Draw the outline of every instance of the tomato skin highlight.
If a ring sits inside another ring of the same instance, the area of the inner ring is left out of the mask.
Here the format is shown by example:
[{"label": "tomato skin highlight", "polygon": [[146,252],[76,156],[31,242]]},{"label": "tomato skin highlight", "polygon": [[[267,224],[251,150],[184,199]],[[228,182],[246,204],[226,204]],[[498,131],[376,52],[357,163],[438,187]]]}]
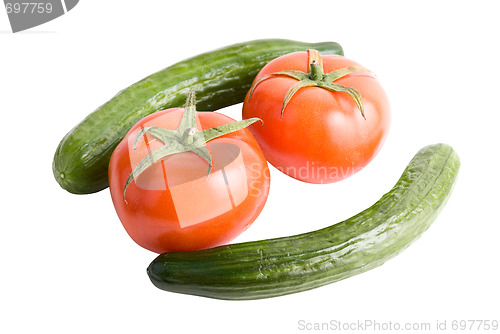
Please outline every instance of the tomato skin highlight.
[{"label": "tomato skin highlight", "polygon": [[[144,118],[131,129],[112,154],[109,170],[110,193],[118,216],[129,236],[140,246],[157,253],[205,249],[228,243],[249,227],[259,215],[265,205],[269,191],[270,177],[267,163],[256,140],[246,128],[212,140],[207,145],[212,154],[214,169],[207,177],[208,163],[193,152],[176,154],[162,159],[128,185],[125,200],[123,194],[124,186],[138,160],[147,156],[147,150],[152,150],[158,141],[148,135],[141,150],[140,143],[135,151],[131,148],[136,134],[143,126],[160,126],[170,129],[176,129],[182,117],[183,108],[175,108],[157,112]],[[230,117],[214,112],[196,112],[198,130],[206,129],[234,122]]]},{"label": "tomato skin highlight", "polygon": [[[281,110],[287,91],[298,81],[289,77],[275,76],[260,82],[255,88],[250,99],[250,91],[246,96],[242,111],[243,119],[258,117],[264,121],[264,126],[252,125],[248,128],[258,141],[269,163],[286,174],[301,181],[320,184],[340,181],[358,172],[374,158],[381,148],[386,138],[390,125],[390,107],[387,95],[374,74],[366,70],[351,73],[338,79],[333,83],[356,89],[362,97],[365,119],[353,99],[346,92],[332,92],[319,87],[304,87],[296,92],[286,106],[281,117]],[[259,72],[254,82],[266,75],[282,71],[297,70],[308,73],[308,54],[304,52],[296,52],[278,58],[270,62]],[[352,66],[359,66],[359,64],[342,56],[328,55],[322,57],[324,73]]]}]

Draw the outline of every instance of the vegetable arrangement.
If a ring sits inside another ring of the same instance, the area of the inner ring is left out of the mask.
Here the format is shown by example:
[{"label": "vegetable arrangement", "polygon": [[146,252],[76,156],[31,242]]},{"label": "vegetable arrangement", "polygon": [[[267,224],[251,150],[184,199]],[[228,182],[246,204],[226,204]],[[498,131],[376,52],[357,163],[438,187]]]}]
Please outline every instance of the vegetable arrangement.
[{"label": "vegetable arrangement", "polygon": [[251,41],[228,46],[190,58],[168,67],[145,78],[121,91],[110,100],[98,108],[64,136],[57,149],[53,161],[53,173],[58,183],[69,192],[77,194],[87,194],[96,192],[108,187],[108,165],[114,149],[134,124],[149,114],[169,108],[180,107],[185,103],[187,91],[196,91],[198,110],[215,110],[242,102],[256,75],[266,63],[277,57],[296,51],[312,48],[324,53],[342,55],[343,51],[340,45],[334,42],[310,43],[279,39]]},{"label": "vegetable arrangement", "polygon": [[[297,180],[319,184],[336,182],[351,176],[369,164],[382,147],[389,129],[390,111],[388,97],[374,73],[344,56],[340,45],[332,42],[310,43],[277,39],[269,39],[236,44],[196,56],[168,67],[123,90],[88,116],[62,139],[54,154],[53,173],[58,183],[70,193],[87,194],[102,190],[108,186],[118,217],[129,235],[139,246],[159,254],[148,267],[147,273],[153,285],[164,290],[221,299],[259,299],[305,291],[347,278],[379,266],[405,249],[427,230],[447,202],[457,178],[460,162],[457,153],[447,144],[427,145],[415,155],[394,187],[372,206],[349,219],[319,230],[292,236],[235,244],[228,243],[248,228],[257,218],[266,204],[270,186],[269,162],[279,170]],[[242,121],[238,122],[214,110],[242,102]]]}]

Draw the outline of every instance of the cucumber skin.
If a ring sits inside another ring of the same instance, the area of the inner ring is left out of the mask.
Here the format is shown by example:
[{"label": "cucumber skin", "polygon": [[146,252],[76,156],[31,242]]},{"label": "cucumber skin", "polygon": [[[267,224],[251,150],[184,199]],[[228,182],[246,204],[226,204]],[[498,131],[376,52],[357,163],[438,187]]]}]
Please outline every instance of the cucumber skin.
[{"label": "cucumber skin", "polygon": [[437,144],[422,148],[411,161],[395,186],[371,207],[342,222],[319,230],[293,236],[221,246],[201,251],[164,253],[151,262],[147,270],[149,278],[156,287],[168,291],[214,298],[238,300],[268,298],[312,289],[344,279],[377,267],[398,254],[420,237],[432,223],[446,203],[452,191],[460,165],[459,157],[451,147],[445,144]]},{"label": "cucumber skin", "polygon": [[342,47],[336,42],[309,43],[280,39],[264,39],[235,44],[196,56],[173,65],[151,75],[121,91],[109,101],[98,108],[75,127],[63,138],[56,150],[53,161],[53,173],[56,180],[67,191],[77,194],[87,194],[96,192],[108,187],[108,165],[112,152],[133,125],[146,116],[156,111],[183,106],[187,92],[194,89],[197,97],[197,110],[211,111],[242,102],[255,77],[262,67],[271,60],[287,53],[313,48],[325,54],[336,54],[343,55]]}]

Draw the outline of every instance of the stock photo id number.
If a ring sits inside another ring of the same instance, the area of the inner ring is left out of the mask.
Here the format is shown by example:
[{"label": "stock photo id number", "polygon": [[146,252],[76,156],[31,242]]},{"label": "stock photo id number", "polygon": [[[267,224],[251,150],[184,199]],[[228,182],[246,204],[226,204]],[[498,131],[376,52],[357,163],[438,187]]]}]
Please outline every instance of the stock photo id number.
[{"label": "stock photo id number", "polygon": [[13,33],[29,29],[43,24],[63,15],[75,7],[79,0],[64,0],[44,1],[30,2],[24,1],[4,0],[5,8]]}]

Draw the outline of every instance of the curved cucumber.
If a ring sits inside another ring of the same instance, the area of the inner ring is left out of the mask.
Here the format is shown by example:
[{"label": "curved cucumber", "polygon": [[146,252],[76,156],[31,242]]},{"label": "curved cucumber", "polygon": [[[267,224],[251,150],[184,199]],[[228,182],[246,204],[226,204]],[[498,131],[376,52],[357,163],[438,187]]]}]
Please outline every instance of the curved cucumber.
[{"label": "curved cucumber", "polygon": [[56,150],[53,162],[53,173],[58,183],[71,193],[84,194],[100,191],[108,186],[108,165],[112,152],[131,127],[144,117],[156,111],[183,105],[188,91],[195,90],[197,98],[197,110],[211,111],[242,102],[259,70],[272,59],[291,52],[313,48],[325,54],[343,54],[341,46],[335,42],[309,43],[278,39],[256,40],[229,46],[182,61],[151,75],[123,90],[88,116],[64,137]]},{"label": "curved cucumber", "polygon": [[398,254],[422,235],[432,223],[449,198],[459,170],[460,160],[454,150],[446,144],[436,144],[421,149],[411,161],[394,187],[372,206],[351,218],[334,225],[315,231],[294,236],[228,245],[200,251],[164,253],[151,262],[147,272],[153,284],[162,290],[222,299],[258,299],[294,293],[318,287],[341,280],[377,267]]}]

